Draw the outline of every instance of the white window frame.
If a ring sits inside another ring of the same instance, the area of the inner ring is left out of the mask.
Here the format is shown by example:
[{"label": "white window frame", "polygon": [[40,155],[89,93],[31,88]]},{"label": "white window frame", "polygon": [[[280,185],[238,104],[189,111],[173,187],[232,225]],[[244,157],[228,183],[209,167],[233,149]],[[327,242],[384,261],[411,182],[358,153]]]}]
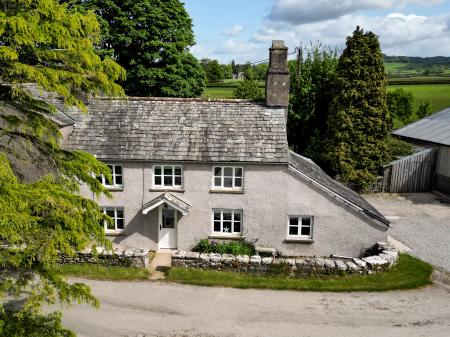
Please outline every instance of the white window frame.
[{"label": "white window frame", "polygon": [[[217,165],[213,167],[212,188],[212,189],[221,190],[243,190],[244,182],[244,168],[240,166],[228,166],[226,165],[222,166]],[[225,187],[224,184],[225,178],[232,178],[232,187]],[[225,176],[225,168],[231,168],[232,170],[232,176]],[[220,186],[216,186],[215,183],[215,179],[220,177],[221,181],[221,182]],[[216,176],[215,174],[216,168],[220,168],[221,170],[221,174],[220,176]],[[235,186],[236,180],[236,178],[240,178],[241,180],[241,186]],[[240,169],[242,173],[240,177],[236,177],[236,173],[236,169]]]},{"label": "white window frame", "polygon": [[[183,188],[184,180],[183,175],[184,171],[182,165],[176,165],[156,164],[152,166],[152,185],[154,188],[167,189],[181,189]],[[164,185],[164,168],[166,167],[170,167],[172,171],[172,185]],[[161,169],[161,175],[155,175],[155,168],[159,167],[162,168]],[[180,176],[180,180],[181,184],[176,186],[175,181],[175,177],[176,177]],[[155,180],[156,176],[160,176],[161,178],[161,184],[156,184]],[[181,174],[176,176],[175,172],[175,168],[180,168],[181,172]]]},{"label": "white window frame", "polygon": [[[124,184],[124,172],[123,165],[119,164],[105,164],[110,168],[111,172],[112,183],[111,185],[107,182],[106,178],[102,173],[102,175],[98,177],[104,187],[109,188],[123,188]],[[122,179],[122,184],[117,184],[116,181],[119,175]],[[116,167],[121,167],[121,174],[117,174],[116,171]]]},{"label": "white window frame", "polygon": [[[107,223],[108,222],[104,221],[104,228],[106,233],[119,233],[124,231],[125,229],[125,216],[124,207],[112,206],[104,206],[100,208],[102,209],[103,214],[107,215],[107,210],[114,210],[114,217],[112,217],[114,224],[114,229],[108,229],[107,227]],[[117,223],[119,218],[123,220],[123,229],[117,228]],[[122,211],[122,217],[120,218],[117,215],[117,210]]]},{"label": "white window frame", "polygon": [[[307,239],[312,239],[313,237],[314,220],[314,216],[310,215],[289,215],[287,221],[287,236],[288,238]],[[298,220],[298,226],[297,224],[298,229],[298,233],[297,235],[293,235],[289,233],[290,226],[291,227],[295,227],[290,225],[290,222],[291,218],[297,218]],[[308,235],[302,235],[301,233],[301,229],[303,228],[307,228],[309,227],[310,229],[310,234]],[[308,226],[303,226],[303,221],[301,221],[305,218],[309,218],[310,220],[310,225]]]},{"label": "white window frame", "polygon": [[[212,217],[211,232],[213,235],[222,236],[242,236],[243,230],[243,210],[241,209],[231,209],[219,208],[216,208],[212,209]],[[224,220],[223,219],[223,214],[225,213],[231,213],[231,232],[223,232],[223,224]],[[215,231],[214,228],[214,215],[216,212],[220,212],[220,231]],[[240,232],[234,232],[234,226],[235,222],[240,222]],[[240,214],[240,221],[235,221],[235,214]]]}]

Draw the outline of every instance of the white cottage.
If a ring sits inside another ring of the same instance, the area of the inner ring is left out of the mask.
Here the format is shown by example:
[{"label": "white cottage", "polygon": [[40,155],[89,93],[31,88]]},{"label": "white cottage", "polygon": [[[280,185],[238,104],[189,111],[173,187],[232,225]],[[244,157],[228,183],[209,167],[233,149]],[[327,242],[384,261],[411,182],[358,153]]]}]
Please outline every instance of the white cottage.
[{"label": "white cottage", "polygon": [[[386,240],[389,221],[359,195],[331,179],[311,160],[289,151],[286,133],[286,116],[289,93],[289,72],[287,66],[287,50],[282,41],[274,41],[270,53],[270,60],[266,88],[266,102],[260,103],[244,100],[222,100],[167,98],[95,98],[87,101],[88,115],[66,113],[71,118],[61,124],[67,149],[88,151],[109,165],[112,173],[112,182],[100,178],[113,195],[112,199],[101,197],[98,201],[105,213],[114,218],[114,224],[105,228],[106,233],[116,246],[155,249],[175,249],[190,250],[203,238],[223,240],[247,240],[260,247],[274,248],[285,255],[317,255],[324,256],[332,254],[357,256],[376,242]],[[83,186],[82,194],[93,199],[93,194]]]}]

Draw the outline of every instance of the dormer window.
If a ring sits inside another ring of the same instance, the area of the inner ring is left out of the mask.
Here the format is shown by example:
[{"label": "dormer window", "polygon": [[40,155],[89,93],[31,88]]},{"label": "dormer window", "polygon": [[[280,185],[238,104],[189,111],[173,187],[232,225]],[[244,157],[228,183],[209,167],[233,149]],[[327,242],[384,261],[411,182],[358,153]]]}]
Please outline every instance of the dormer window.
[{"label": "dormer window", "polygon": [[122,165],[113,164],[109,164],[107,165],[111,172],[111,181],[107,180],[107,178],[103,175],[98,176],[97,178],[105,187],[110,188],[123,188],[123,170]]},{"label": "dormer window", "polygon": [[176,165],[153,165],[153,186],[161,188],[182,188],[182,166]]},{"label": "dormer window", "polygon": [[216,189],[232,189],[241,190],[243,187],[243,167],[221,166],[214,167],[213,188]]}]

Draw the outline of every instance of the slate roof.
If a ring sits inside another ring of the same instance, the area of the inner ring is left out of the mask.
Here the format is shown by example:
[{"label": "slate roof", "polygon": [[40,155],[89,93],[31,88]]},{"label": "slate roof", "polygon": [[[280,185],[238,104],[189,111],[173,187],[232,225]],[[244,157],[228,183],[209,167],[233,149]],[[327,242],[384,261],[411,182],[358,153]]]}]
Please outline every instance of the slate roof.
[{"label": "slate roof", "polygon": [[394,131],[393,134],[398,136],[430,142],[450,146],[450,108],[447,108],[417,121]]},{"label": "slate roof", "polygon": [[67,148],[87,151],[95,155],[100,160],[153,160],[176,161],[237,162],[289,163],[288,147],[285,122],[285,112],[283,108],[269,108],[262,104],[244,100],[218,100],[167,98],[130,98],[120,99],[102,98],[90,99],[87,104],[89,113],[77,121],[67,144]]},{"label": "slate roof", "polygon": [[312,180],[335,193],[348,202],[359,207],[366,215],[387,225],[391,222],[387,219],[374,207],[361,196],[357,193],[341,184],[329,176],[315,163],[310,159],[290,151],[290,165]]}]

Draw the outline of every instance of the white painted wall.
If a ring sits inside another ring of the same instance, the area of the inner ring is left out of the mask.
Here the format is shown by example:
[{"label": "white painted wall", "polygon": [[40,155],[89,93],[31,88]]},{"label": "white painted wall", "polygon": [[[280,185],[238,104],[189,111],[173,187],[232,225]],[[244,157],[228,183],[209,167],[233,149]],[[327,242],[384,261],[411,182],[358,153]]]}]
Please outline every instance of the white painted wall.
[{"label": "white painted wall", "polygon": [[[178,227],[178,249],[190,250],[200,239],[208,237],[211,233],[212,208],[234,208],[243,210],[243,230],[245,238],[249,241],[254,241],[257,246],[272,247],[278,249],[286,255],[309,255],[326,256],[332,254],[357,256],[366,248],[381,240],[385,240],[387,233],[385,226],[375,224],[349,206],[337,201],[290,170],[287,165],[266,165],[250,164],[244,165],[244,194],[209,193],[212,183],[212,164],[183,163],[184,185],[185,193],[173,193],[192,205],[190,214],[185,216],[180,215]],[[111,201],[102,196],[98,201],[101,206],[120,206],[125,208],[126,236],[110,237],[114,243],[123,247],[157,248],[158,228],[157,209],[146,215],[141,214],[142,205],[164,192],[150,192],[152,179],[152,162],[123,162],[124,182],[124,191],[112,192],[114,197]],[[286,243],[288,215],[314,215],[313,243]],[[92,193],[82,186],[82,194],[92,198]]]}]

